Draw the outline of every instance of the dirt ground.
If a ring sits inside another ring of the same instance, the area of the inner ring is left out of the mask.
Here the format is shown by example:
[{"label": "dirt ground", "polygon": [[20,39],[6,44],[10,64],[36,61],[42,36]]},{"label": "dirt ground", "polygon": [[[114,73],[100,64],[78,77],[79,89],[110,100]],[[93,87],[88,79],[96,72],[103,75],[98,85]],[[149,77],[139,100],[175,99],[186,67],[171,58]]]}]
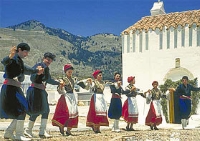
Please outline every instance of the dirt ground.
[{"label": "dirt ground", "polygon": [[[51,132],[51,135],[53,135],[53,137],[49,139],[41,139],[37,137],[33,137],[35,138],[31,140],[34,141],[80,141],[199,141],[200,139],[200,130],[195,129],[193,130],[163,130],[162,129],[155,131],[156,130],[150,131],[151,130],[139,131],[126,131],[122,130],[120,133],[116,133],[109,130],[103,130],[102,133],[98,134],[95,134],[91,131],[72,132],[73,134],[73,136],[62,136],[57,132]],[[3,135],[3,131],[0,131],[0,135]],[[1,141],[5,140],[2,138],[0,138]],[[36,134],[36,132],[32,132],[35,134]]]},{"label": "dirt ground", "polygon": [[[38,135],[38,131],[33,131],[34,137],[32,140],[33,141],[82,141],[200,141],[200,129],[177,130],[172,129],[168,129],[150,130],[141,130],[137,129],[134,131],[126,131],[126,130],[122,128],[120,133],[116,133],[111,131],[112,130],[102,130],[100,134],[95,134],[92,130],[82,131],[72,131],[73,136],[63,136],[58,132],[54,131],[49,133],[53,136],[53,137],[49,139],[42,139],[37,136]],[[3,137],[4,131],[0,131],[0,141],[4,141]],[[79,117],[79,122],[84,122],[86,121],[85,117]],[[1,119],[0,122],[8,121],[10,120],[5,120]],[[51,113],[49,119],[53,118],[52,117],[52,114]],[[28,120],[28,116],[26,120],[27,122]],[[41,118],[37,118],[38,121]]]}]

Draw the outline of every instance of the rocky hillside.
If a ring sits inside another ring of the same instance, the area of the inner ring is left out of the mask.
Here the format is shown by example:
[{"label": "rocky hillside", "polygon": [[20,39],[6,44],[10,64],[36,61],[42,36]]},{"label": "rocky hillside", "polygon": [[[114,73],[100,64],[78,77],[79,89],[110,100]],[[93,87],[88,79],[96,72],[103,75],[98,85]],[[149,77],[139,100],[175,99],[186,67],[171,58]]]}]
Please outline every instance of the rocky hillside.
[{"label": "rocky hillside", "polygon": [[[57,77],[63,75],[63,65],[70,62],[75,66],[74,76],[81,78],[91,77],[91,73],[96,69],[101,69],[104,73],[104,79],[113,79],[113,72],[117,71],[121,72],[121,37],[109,33],[97,34],[92,36],[86,37],[77,36],[64,30],[47,27],[39,21],[31,20],[16,25],[5,28],[0,28],[0,46],[1,50],[0,55],[1,58],[5,57],[8,54],[11,47],[21,42],[27,42],[31,47],[31,51],[28,57],[23,61],[28,65],[32,66],[36,63],[41,61],[44,53],[48,51],[56,54],[56,61],[50,66],[52,75]],[[0,69],[3,70],[3,66],[0,64]]]}]

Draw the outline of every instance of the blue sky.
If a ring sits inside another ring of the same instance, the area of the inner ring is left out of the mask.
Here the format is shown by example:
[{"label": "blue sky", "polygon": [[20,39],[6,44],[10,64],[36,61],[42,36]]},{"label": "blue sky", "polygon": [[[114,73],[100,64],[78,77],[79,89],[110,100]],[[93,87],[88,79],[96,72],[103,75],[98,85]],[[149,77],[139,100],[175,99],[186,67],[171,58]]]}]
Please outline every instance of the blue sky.
[{"label": "blue sky", "polygon": [[[65,30],[73,34],[78,35],[85,36],[90,36],[99,33],[112,33],[119,36],[122,31],[132,25],[143,17],[146,16],[150,16],[150,10],[152,7],[154,2],[156,2],[159,0],[0,0],[0,28],[18,24],[30,20],[37,20],[49,27],[56,28],[60,28]],[[177,12],[200,9],[200,4],[199,0],[162,0],[164,3],[165,13]]]}]

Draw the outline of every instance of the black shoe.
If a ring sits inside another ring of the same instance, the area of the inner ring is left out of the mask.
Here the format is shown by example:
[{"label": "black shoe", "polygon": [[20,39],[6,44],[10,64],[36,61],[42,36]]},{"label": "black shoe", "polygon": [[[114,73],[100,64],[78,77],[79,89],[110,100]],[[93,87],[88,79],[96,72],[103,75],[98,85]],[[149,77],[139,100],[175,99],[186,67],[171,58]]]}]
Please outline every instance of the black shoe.
[{"label": "black shoe", "polygon": [[150,125],[150,129],[153,130],[153,126]]},{"label": "black shoe", "polygon": [[64,128],[59,127],[59,130],[62,135],[64,135]]},{"label": "black shoe", "polygon": [[94,131],[96,130],[92,130],[95,132],[93,133],[99,134],[97,133],[102,133],[98,130]]},{"label": "black shoe", "polygon": [[68,136],[72,135],[72,133],[67,131],[66,132],[67,137]]},{"label": "black shoe", "polygon": [[159,130],[155,125],[154,130]]},{"label": "black shoe", "polygon": [[92,127],[93,132],[94,131],[94,127]]},{"label": "black shoe", "polygon": [[127,125],[126,127],[126,131],[129,131],[129,127]]},{"label": "black shoe", "polygon": [[129,131],[136,131],[132,128],[130,128]]}]

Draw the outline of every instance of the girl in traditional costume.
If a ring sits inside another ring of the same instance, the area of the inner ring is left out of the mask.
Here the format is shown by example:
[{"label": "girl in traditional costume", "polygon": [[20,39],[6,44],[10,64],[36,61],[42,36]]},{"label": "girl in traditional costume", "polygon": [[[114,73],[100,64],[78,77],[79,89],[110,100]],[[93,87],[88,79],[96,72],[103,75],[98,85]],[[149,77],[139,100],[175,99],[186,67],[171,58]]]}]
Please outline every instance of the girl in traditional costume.
[{"label": "girl in traditional costume", "polygon": [[[147,115],[145,122],[146,125],[150,126],[151,131],[152,130],[155,129],[153,130],[158,130],[157,125],[161,124],[162,122],[162,106],[160,100],[162,96],[162,94],[160,90],[158,88],[158,83],[157,81],[153,81],[152,85],[153,87],[153,89],[149,90],[148,91],[144,93],[146,96],[146,98],[150,100],[150,108]],[[146,94],[146,93],[149,93],[148,97]]]},{"label": "girl in traditional costume", "polygon": [[91,80],[93,79],[88,79],[89,83],[90,83],[90,87],[93,92],[93,94],[91,98],[89,109],[88,113],[87,118],[86,126],[91,127],[95,133],[101,133],[100,130],[100,126],[109,126],[109,124],[107,116],[107,104],[105,100],[103,92],[105,87],[105,84],[103,80],[102,82],[102,71],[98,70],[97,70],[93,72],[94,81]]},{"label": "girl in traditional costume", "polygon": [[136,95],[138,94],[136,87],[134,86],[135,82],[135,77],[131,76],[127,78],[127,80],[129,84],[125,89],[126,90],[130,91],[128,92],[130,93],[126,94],[127,98],[123,105],[122,110],[122,117],[124,118],[125,122],[127,122],[126,130],[129,131],[134,131],[133,127],[133,123],[134,124],[138,123],[138,108],[136,99]]},{"label": "girl in traditional costume", "polygon": [[74,92],[74,81],[72,77],[73,71],[74,69],[72,65],[70,64],[66,64],[64,67],[64,71],[66,75],[67,76],[63,78],[64,84],[63,86],[58,87],[58,91],[61,95],[58,101],[54,115],[52,121],[52,125],[54,126],[58,126],[62,135],[64,135],[64,127],[67,127],[66,136],[72,135],[71,130],[73,128],[77,128],[78,126],[78,112],[77,101]]}]

